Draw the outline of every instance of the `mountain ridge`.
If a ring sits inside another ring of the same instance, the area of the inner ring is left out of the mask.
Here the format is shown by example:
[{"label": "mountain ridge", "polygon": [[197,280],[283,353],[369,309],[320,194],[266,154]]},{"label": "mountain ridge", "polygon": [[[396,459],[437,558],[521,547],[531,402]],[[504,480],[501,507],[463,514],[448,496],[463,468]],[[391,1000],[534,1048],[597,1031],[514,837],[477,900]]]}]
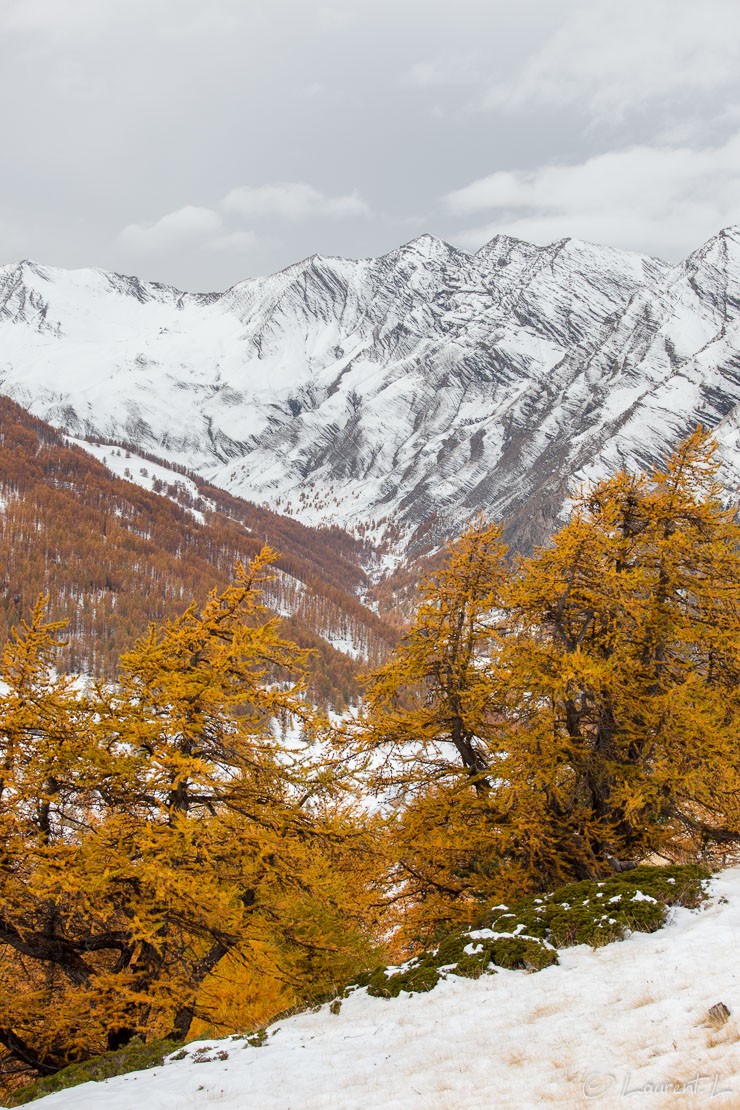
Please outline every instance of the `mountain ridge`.
[{"label": "mountain ridge", "polygon": [[455,533],[478,510],[507,521],[513,546],[524,551],[547,537],[567,504],[572,485],[619,464],[651,466],[699,421],[717,430],[728,491],[740,486],[740,229],[730,226],[677,264],[569,238],[541,247],[501,234],[472,254],[425,234],[375,259],[309,257],[272,276],[246,279],[220,294],[195,294],[98,270],[64,271],[26,262],[0,268],[0,391],[73,436],[126,441],[201,474],[214,485],[306,522],[358,527],[378,541],[390,525],[400,525],[406,547],[420,528],[431,539]]}]

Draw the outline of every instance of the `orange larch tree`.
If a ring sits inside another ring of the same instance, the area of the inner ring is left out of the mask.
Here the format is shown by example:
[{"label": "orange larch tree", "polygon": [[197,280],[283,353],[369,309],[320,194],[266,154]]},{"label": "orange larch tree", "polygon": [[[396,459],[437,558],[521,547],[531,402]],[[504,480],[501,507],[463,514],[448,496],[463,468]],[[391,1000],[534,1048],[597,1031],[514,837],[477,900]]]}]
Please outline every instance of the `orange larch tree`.
[{"label": "orange larch tree", "polygon": [[584,490],[576,499],[570,519],[549,544],[506,574],[498,529],[479,525],[451,547],[447,565],[427,583],[411,632],[369,685],[367,713],[353,747],[367,759],[367,781],[390,798],[391,897],[412,907],[403,927],[406,936],[423,938],[476,909],[482,899],[553,888],[559,882],[602,875],[658,853],[668,857],[699,854],[705,845],[740,842],[740,527],[722,503],[713,441],[699,428],[653,473],[632,475],[622,471]]},{"label": "orange larch tree", "polygon": [[301,652],[281,637],[277,621],[268,617],[259,597],[274,553],[266,549],[247,567],[238,564],[233,585],[149,633],[123,658],[118,684],[89,686],[82,694],[71,680],[53,675],[56,625],[44,623],[42,604],[5,650],[1,665],[7,692],[0,697],[0,1041],[12,1066],[31,1074],[50,1074],[71,1062],[127,1043],[134,1036],[184,1039],[194,1019],[224,1019],[212,979],[222,961],[249,966],[253,980],[262,966],[301,998],[349,976],[369,953],[367,874],[362,874],[366,833],[316,751],[307,743],[316,715],[300,695]]},{"label": "orange larch tree", "polygon": [[527,867],[550,879],[564,873],[585,876],[657,853],[696,851],[702,842],[737,841],[740,810],[740,755],[736,743],[740,728],[740,527],[722,503],[713,441],[700,428],[657,470],[645,476],[619,473],[581,494],[570,521],[547,548],[522,565],[512,599],[512,633],[498,663],[500,688],[507,693],[506,710],[511,726],[505,796],[509,811],[520,815],[518,838],[527,857]]},{"label": "orange larch tree", "polygon": [[365,761],[365,784],[389,803],[386,844],[392,905],[402,908],[399,938],[418,938],[463,916],[486,886],[491,860],[488,816],[494,803],[492,789],[497,773],[503,722],[499,706],[500,695],[489,664],[498,650],[509,576],[501,527],[477,518],[450,547],[443,566],[426,577],[420,585],[420,602],[413,624],[389,660],[368,682],[365,711],[358,723],[350,748]]}]

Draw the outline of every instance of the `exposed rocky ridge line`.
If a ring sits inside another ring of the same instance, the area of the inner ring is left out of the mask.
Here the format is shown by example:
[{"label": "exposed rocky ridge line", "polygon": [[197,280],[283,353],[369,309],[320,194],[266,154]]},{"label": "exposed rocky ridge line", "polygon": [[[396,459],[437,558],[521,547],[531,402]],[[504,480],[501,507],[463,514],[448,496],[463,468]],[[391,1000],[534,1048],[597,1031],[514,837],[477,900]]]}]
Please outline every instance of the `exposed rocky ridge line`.
[{"label": "exposed rocky ridge line", "polygon": [[62,271],[26,262],[0,268],[0,390],[70,434],[124,439],[203,474],[216,485],[312,523],[332,521],[347,526],[386,519],[401,522],[409,534],[432,519],[433,535],[453,531],[479,509],[508,520],[513,544],[524,549],[547,536],[574,483],[620,462],[638,466],[655,461],[698,421],[717,429],[730,495],[740,487],[740,228],[721,232],[678,265],[567,238],[544,248],[499,235],[473,256],[427,235],[375,259],[308,258],[277,274],[243,281],[222,294],[196,295],[98,270]]}]

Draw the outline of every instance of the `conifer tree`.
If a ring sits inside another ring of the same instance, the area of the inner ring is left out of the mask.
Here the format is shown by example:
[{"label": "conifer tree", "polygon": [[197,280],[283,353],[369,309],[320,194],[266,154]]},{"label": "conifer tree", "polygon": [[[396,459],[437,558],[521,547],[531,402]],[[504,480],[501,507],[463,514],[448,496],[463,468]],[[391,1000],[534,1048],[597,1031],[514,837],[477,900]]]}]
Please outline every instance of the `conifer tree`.
[{"label": "conifer tree", "polygon": [[[497,734],[495,707],[496,695],[485,664],[495,645],[497,613],[508,576],[501,527],[477,519],[450,549],[444,566],[419,584],[420,602],[412,625],[387,664],[375,672],[367,691],[367,711],[365,717],[365,743],[370,747],[382,747],[389,756],[407,766],[409,781],[415,781],[419,772],[438,781],[458,778],[461,771],[479,794],[489,789],[490,753]],[[382,784],[382,770],[377,779]]]},{"label": "conifer tree", "polygon": [[481,899],[550,888],[559,882],[602,875],[658,853],[668,857],[699,853],[708,843],[737,843],[740,833],[740,527],[721,503],[714,443],[700,428],[651,474],[617,473],[580,493],[569,521],[547,546],[506,574],[497,529],[472,528],[452,550],[447,566],[426,585],[413,628],[392,659],[370,684],[367,717],[360,727],[359,750],[372,752],[370,780],[379,790],[396,791],[396,805],[388,819],[394,859],[390,870],[393,902],[410,905],[401,935],[423,937],[474,910]]},{"label": "conifer tree", "polygon": [[12,1066],[47,1075],[71,1062],[126,1043],[135,1035],[184,1039],[194,1019],[218,1019],[217,969],[223,961],[250,966],[253,981],[261,966],[300,997],[347,976],[368,953],[367,870],[363,870],[365,834],[310,747],[279,728],[279,719],[312,728],[314,713],[300,697],[301,652],[281,637],[276,620],[268,620],[259,597],[273,553],[266,549],[246,568],[238,564],[234,585],[145,636],[123,660],[116,687],[95,686],[81,696],[68,679],[52,676],[57,625],[44,623],[43,602],[4,651],[2,676],[9,689],[0,699],[2,782],[0,797],[0,1038]]},{"label": "conifer tree", "polygon": [[740,729],[740,528],[721,502],[714,443],[700,428],[655,473],[635,476],[622,472],[582,493],[571,519],[549,547],[523,565],[512,600],[516,627],[498,664],[511,727],[506,785],[501,796],[518,820],[518,844],[538,847],[526,866],[548,876],[593,874],[659,852],[695,851],[702,841],[738,838],[740,759],[736,742]]},{"label": "conifer tree", "polygon": [[463,906],[471,893],[487,887],[485,876],[490,864],[488,815],[493,804],[491,793],[501,741],[500,693],[489,665],[497,647],[509,574],[501,527],[478,518],[451,547],[443,566],[420,583],[420,602],[412,626],[386,665],[374,674],[367,688],[367,703],[354,745],[370,762],[369,786],[394,802],[388,822],[387,851],[395,906],[403,906],[400,937],[417,937],[465,913]]}]

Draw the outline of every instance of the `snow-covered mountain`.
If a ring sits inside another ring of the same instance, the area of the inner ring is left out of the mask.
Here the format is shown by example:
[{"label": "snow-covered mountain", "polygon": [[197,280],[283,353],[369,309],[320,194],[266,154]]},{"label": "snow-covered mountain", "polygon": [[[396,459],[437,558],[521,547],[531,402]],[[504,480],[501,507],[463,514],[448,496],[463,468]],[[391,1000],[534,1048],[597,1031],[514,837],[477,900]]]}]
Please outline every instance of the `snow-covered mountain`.
[{"label": "snow-covered mountain", "polygon": [[26,262],[0,269],[0,391],[69,433],[124,441],[204,474],[216,485],[314,524],[334,521],[345,526],[387,518],[412,529],[433,517],[436,532],[454,530],[478,508],[510,521],[513,541],[523,547],[544,537],[566,500],[569,483],[598,474],[615,462],[650,463],[699,421],[717,430],[732,494],[740,484],[740,227],[726,229],[675,267],[651,258],[568,239],[542,248],[500,235],[472,256],[428,235],[376,259],[350,260],[313,256],[273,276],[246,280],[222,294],[196,295],[99,271],[61,271]]}]

